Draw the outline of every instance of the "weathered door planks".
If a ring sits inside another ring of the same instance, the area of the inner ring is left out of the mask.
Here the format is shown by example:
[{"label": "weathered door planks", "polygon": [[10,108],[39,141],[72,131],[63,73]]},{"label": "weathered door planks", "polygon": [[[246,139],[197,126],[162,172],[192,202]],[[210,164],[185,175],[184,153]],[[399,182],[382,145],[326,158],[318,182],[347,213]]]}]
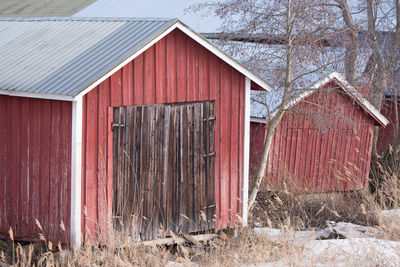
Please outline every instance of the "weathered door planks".
[{"label": "weathered door planks", "polygon": [[215,125],[214,102],[209,101],[183,104],[134,106],[115,107],[113,113],[113,217],[117,226],[132,227],[135,234],[139,234],[142,240],[152,239],[167,236],[170,230],[176,232],[197,232],[215,228],[214,168],[215,164],[214,135]]}]

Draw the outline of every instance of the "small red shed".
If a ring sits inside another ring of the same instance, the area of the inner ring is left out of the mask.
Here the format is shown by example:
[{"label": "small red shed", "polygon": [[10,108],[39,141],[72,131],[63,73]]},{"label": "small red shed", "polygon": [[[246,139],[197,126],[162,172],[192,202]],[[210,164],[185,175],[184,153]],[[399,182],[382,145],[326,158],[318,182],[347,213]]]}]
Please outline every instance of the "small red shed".
[{"label": "small red shed", "polygon": [[[41,222],[44,234],[48,239],[78,246],[84,241],[100,235],[113,222],[112,218],[138,218],[138,233],[141,239],[157,238],[162,230],[196,232],[247,223],[247,208],[250,112],[250,90],[252,86],[268,90],[270,85],[178,20],[146,18],[9,18],[0,20],[0,69],[0,214],[0,236],[6,237],[11,226],[16,240],[37,240],[40,231],[35,224],[35,218]],[[65,233],[60,226],[61,221],[66,227]]]},{"label": "small red shed", "polygon": [[[282,190],[284,185],[297,192],[318,192],[355,190],[363,188],[367,185],[370,163],[372,145],[373,129],[375,125],[385,126],[388,122],[386,118],[369,103],[358,91],[342,78],[340,74],[335,72],[320,81],[309,90],[303,92],[290,103],[290,107],[284,115],[276,130],[269,154],[266,175],[262,185]],[[259,109],[256,99],[251,104],[257,110],[252,112],[256,117],[252,113],[251,124],[250,165],[253,170],[257,167],[264,139],[267,120],[259,116],[260,112],[255,112]]]}]

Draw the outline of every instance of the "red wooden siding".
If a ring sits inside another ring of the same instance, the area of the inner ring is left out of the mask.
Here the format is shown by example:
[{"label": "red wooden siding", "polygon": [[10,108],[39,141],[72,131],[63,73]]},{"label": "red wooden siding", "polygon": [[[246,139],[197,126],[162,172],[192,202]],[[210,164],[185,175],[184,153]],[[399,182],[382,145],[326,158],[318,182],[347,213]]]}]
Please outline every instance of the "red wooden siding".
[{"label": "red wooden siding", "polygon": [[[381,113],[389,120],[389,124],[385,127],[379,129],[379,134],[377,144],[377,149],[378,153],[381,153],[387,149],[388,149],[389,145],[392,144],[394,137],[394,131],[395,113],[393,100],[390,98],[386,99],[384,99],[381,109]],[[398,108],[400,111],[400,103],[398,103]]]},{"label": "red wooden siding", "polygon": [[[284,182],[295,191],[312,192],[341,191],[361,189],[367,185],[370,162],[372,143],[374,120],[368,115],[342,91],[336,90],[324,90],[312,94],[303,101],[299,102],[285,114],[276,131],[269,154],[266,175],[262,185],[282,188]],[[251,123],[251,153],[250,160],[253,173],[257,165],[262,148],[265,131],[265,124]],[[334,84],[328,84],[326,88],[332,87]]]},{"label": "red wooden siding", "polygon": [[[45,237],[49,240],[67,243],[69,239],[70,211],[71,133],[72,104],[69,102],[8,96],[0,95],[0,236],[6,237],[11,226],[16,240],[38,241],[40,229],[35,225],[35,219],[38,219],[43,227]],[[63,232],[59,226],[62,220],[67,232]]]},{"label": "red wooden siding", "polygon": [[98,230],[98,225],[104,225],[107,217],[106,212],[109,208],[110,194],[113,190],[105,184],[112,184],[107,160],[110,156],[109,136],[111,131],[110,125],[107,121],[110,106],[153,104],[214,100],[217,120],[215,130],[215,147],[216,153],[215,176],[216,226],[221,227],[235,224],[237,216],[241,216],[241,211],[243,156],[243,142],[245,82],[245,77],[198,44],[179,30],[175,30],[169,34],[103,82],[93,90],[83,97],[83,142],[82,171],[82,205],[87,211],[87,217],[83,216],[82,231],[88,230],[92,233]]}]

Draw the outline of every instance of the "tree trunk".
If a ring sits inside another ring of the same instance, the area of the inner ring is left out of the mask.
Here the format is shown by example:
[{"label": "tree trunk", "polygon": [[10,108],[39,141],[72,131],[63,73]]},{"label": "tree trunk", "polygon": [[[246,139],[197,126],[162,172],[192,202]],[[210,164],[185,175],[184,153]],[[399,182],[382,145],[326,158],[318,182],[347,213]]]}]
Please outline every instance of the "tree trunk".
[{"label": "tree trunk", "polygon": [[[384,95],[384,93],[387,89],[387,77],[385,72],[381,67],[379,63],[378,64],[375,77],[373,81],[373,91],[371,96],[371,100],[374,107],[379,111],[381,110],[382,103]],[[379,126],[375,126],[374,129],[374,135],[372,145],[372,157],[376,158],[380,157],[379,156],[377,149],[377,144],[379,132]]]},{"label": "tree trunk", "polygon": [[281,120],[283,116],[285,110],[281,110],[277,115],[268,122],[267,131],[266,136],[264,141],[264,145],[261,156],[256,176],[255,183],[250,193],[249,198],[249,210],[250,210],[255,202],[256,198],[258,192],[264,176],[265,176],[266,169],[268,160],[268,155],[270,150],[272,139],[275,133],[276,128]]},{"label": "tree trunk", "polygon": [[262,181],[265,174],[268,158],[269,151],[271,146],[272,139],[275,133],[276,128],[281,120],[285,112],[290,96],[292,87],[292,72],[293,48],[292,31],[293,27],[292,0],[287,0],[286,13],[286,25],[285,31],[287,42],[285,46],[286,50],[285,61],[285,68],[284,91],[283,95],[282,102],[278,108],[277,114],[272,118],[269,119],[264,145],[259,165],[257,172],[255,184],[251,190],[248,202],[248,207],[250,211],[253,206]]},{"label": "tree trunk", "polygon": [[397,140],[399,137],[399,117],[398,110],[397,87],[395,90],[394,88],[393,105],[395,118],[393,124],[394,122],[394,130],[393,143],[398,143]]},{"label": "tree trunk", "polygon": [[359,43],[358,30],[356,27],[346,0],[336,0],[342,13],[343,19],[346,26],[346,33],[349,39],[345,41],[345,73],[346,79],[350,84],[355,85],[355,80],[357,65],[357,57],[359,53]]}]

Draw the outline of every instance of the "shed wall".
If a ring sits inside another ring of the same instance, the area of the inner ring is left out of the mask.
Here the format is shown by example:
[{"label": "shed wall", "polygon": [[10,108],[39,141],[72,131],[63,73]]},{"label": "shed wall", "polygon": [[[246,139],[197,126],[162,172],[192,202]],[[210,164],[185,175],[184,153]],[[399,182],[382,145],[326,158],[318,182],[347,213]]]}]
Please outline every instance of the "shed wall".
[{"label": "shed wall", "polygon": [[[377,149],[378,153],[381,153],[388,149],[389,145],[392,144],[394,136],[394,130],[395,114],[394,103],[392,99],[388,98],[389,99],[384,99],[381,109],[381,113],[389,120],[389,124],[385,127],[379,129],[379,134],[377,144]],[[400,103],[398,103],[398,109],[400,109]],[[399,125],[400,127],[400,122]]]},{"label": "shed wall", "polygon": [[[372,143],[374,120],[368,115],[342,91],[323,90],[314,93],[294,106],[285,114],[276,130],[269,154],[266,175],[262,186],[272,186],[276,188],[282,188],[284,182],[295,191],[306,192],[346,191],[359,189],[367,186],[370,163]],[[265,129],[265,125],[257,123],[251,123],[251,163],[253,172],[257,165],[263,144]]]},{"label": "shed wall", "polygon": [[[0,236],[8,236],[9,227],[12,227],[15,239],[31,241],[38,240],[40,231],[35,223],[35,219],[39,220],[43,228],[43,234],[49,240],[67,243],[69,239],[70,211],[71,132],[72,107],[70,102],[19,97],[0,95]],[[61,220],[64,224],[66,232],[62,231],[60,227]]]},{"label": "shed wall", "polygon": [[110,138],[111,128],[108,120],[110,107],[136,105],[188,102],[210,100],[215,100],[216,117],[215,138],[215,148],[216,152],[215,173],[216,226],[221,227],[235,224],[242,211],[241,198],[242,200],[243,162],[245,77],[179,30],[175,30],[169,34],[92,90],[83,99],[83,145],[82,168],[82,207],[87,210],[87,216],[82,215],[83,221],[82,227],[87,239],[88,229],[92,234],[98,230],[97,226],[105,225],[110,210],[112,187],[112,179],[110,169],[111,154]]}]

